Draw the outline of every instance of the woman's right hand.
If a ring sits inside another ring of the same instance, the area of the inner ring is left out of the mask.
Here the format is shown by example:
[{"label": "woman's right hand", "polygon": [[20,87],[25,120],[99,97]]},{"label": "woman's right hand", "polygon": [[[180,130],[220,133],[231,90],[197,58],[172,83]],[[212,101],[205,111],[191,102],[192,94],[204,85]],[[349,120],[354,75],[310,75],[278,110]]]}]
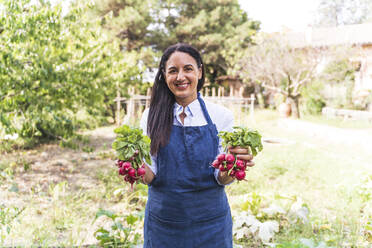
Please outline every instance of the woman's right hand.
[{"label": "woman's right hand", "polygon": [[230,183],[235,180],[234,179],[233,177],[229,176],[227,171],[219,171],[218,177],[218,181],[221,182],[219,183],[225,185]]},{"label": "woman's right hand", "polygon": [[145,164],[143,164],[145,168],[146,173],[145,174],[142,179],[142,180],[144,184],[148,184],[152,182],[155,176],[155,175],[151,169],[150,168],[150,167]]}]

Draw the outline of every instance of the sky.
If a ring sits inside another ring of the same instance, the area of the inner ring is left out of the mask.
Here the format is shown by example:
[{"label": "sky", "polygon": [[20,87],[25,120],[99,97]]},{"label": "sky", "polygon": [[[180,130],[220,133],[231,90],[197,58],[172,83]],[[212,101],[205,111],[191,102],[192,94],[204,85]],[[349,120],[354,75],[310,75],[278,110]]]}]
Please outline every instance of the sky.
[{"label": "sky", "polygon": [[319,0],[238,0],[243,10],[247,12],[249,18],[261,21],[261,30],[265,32],[273,32],[282,31],[283,27],[291,29],[295,31],[303,31],[313,22],[315,13],[318,6]]}]

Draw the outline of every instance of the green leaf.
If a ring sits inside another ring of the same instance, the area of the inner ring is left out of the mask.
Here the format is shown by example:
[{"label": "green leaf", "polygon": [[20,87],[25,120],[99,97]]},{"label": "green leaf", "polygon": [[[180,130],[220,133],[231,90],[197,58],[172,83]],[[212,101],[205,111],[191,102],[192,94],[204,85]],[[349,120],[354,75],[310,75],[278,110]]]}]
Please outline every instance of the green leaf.
[{"label": "green leaf", "polygon": [[113,230],[122,230],[123,231],[125,229],[122,224],[121,222],[115,222],[113,226]]},{"label": "green leaf", "polygon": [[96,212],[96,216],[95,219],[99,218],[101,216],[106,216],[113,220],[115,220],[118,216],[114,213],[110,211],[102,209],[99,209],[97,213]]},{"label": "green leaf", "polygon": [[129,225],[133,225],[138,219],[139,218],[135,216],[131,214],[126,217],[126,221]]}]

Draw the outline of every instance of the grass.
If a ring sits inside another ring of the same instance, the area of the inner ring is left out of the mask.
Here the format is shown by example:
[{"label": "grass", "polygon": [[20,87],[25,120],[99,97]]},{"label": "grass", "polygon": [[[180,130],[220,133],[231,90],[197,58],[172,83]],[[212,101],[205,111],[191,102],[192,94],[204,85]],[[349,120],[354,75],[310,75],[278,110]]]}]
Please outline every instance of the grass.
[{"label": "grass", "polygon": [[240,195],[254,192],[265,197],[265,202],[262,207],[266,206],[273,202],[284,206],[290,203],[292,198],[301,198],[310,209],[310,220],[308,224],[303,226],[293,225],[285,226],[275,238],[274,242],[280,243],[285,242],[290,242],[304,238],[310,238],[320,241],[324,241],[327,245],[335,247],[365,247],[372,238],[371,233],[366,233],[367,221],[372,218],[372,210],[368,195],[372,193],[372,189],[367,187],[368,193],[360,194],[360,187],[364,185],[362,181],[367,175],[372,175],[372,155],[366,152],[359,151],[357,147],[353,149],[344,149],[343,145],[328,144],[316,139],[311,139],[300,133],[295,133],[277,126],[274,118],[275,114],[269,111],[257,114],[256,120],[252,121],[247,117],[245,125],[258,129],[266,137],[276,137],[289,142],[282,144],[265,144],[263,152],[255,158],[256,166],[249,171],[247,181],[235,184],[228,188],[229,195],[232,206],[237,210],[242,203]]},{"label": "grass", "polygon": [[354,120],[338,118],[326,118],[320,115],[303,115],[301,120],[304,120],[320,124],[327,125],[340,128],[361,129],[371,129],[372,127],[372,123],[371,121],[363,120]]},{"label": "grass", "polygon": [[[247,201],[259,212],[274,203],[285,209],[286,213],[276,218],[280,224],[279,232],[275,234],[271,243],[288,247],[307,247],[299,243],[306,238],[319,245],[322,241],[327,247],[366,247],[372,240],[371,224],[367,224],[372,218],[372,190],[370,186],[372,182],[372,155],[355,147],[347,150],[343,144],[327,143],[315,137],[309,138],[306,134],[292,131],[277,125],[278,114],[273,111],[256,111],[254,120],[250,118],[249,114],[236,111],[236,124],[251,127],[259,130],[265,138],[269,137],[276,138],[283,142],[278,144],[265,143],[263,152],[255,158],[256,167],[249,169],[247,180],[226,187],[233,215],[247,211]],[[72,168],[66,170],[59,181],[36,181],[26,187],[26,191],[19,185],[20,190],[10,191],[11,186],[18,183],[19,179],[33,173],[35,161],[27,159],[27,154],[18,152],[0,158],[0,196],[6,209],[24,209],[16,218],[5,218],[8,223],[0,223],[0,227],[5,238],[0,241],[0,246],[23,246],[32,244],[39,247],[58,246],[75,246],[98,243],[93,234],[100,227],[108,228],[110,221],[101,216],[94,222],[98,209],[106,209],[122,215],[137,213],[142,215],[147,199],[146,186],[137,186],[135,191],[129,192],[129,186],[123,184],[113,167],[112,152],[108,144],[98,148],[88,145],[84,152],[96,158],[89,160],[71,158]],[[303,203],[309,208],[308,223],[290,222],[289,209],[298,199],[302,199]],[[242,247],[264,247],[261,241],[249,238],[234,241]],[[135,232],[142,233],[143,220],[137,220]],[[82,178],[73,180],[68,178],[80,173]],[[260,200],[255,203],[251,200],[253,196]],[[5,209],[0,215],[6,215]],[[31,151],[37,155],[39,151]],[[81,183],[89,179],[89,183]],[[8,226],[10,231],[6,232]]]}]

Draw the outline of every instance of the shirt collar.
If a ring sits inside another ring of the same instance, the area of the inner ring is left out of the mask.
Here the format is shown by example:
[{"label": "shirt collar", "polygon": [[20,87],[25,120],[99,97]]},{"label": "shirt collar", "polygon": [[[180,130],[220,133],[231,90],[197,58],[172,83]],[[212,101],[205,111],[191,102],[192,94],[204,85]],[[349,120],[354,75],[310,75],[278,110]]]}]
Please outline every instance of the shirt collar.
[{"label": "shirt collar", "polygon": [[[194,116],[200,109],[201,108],[199,102],[198,98],[185,107],[185,114],[188,116]],[[178,115],[182,113],[183,111],[183,106],[180,105],[176,102],[175,101],[174,108],[174,115]]]}]

